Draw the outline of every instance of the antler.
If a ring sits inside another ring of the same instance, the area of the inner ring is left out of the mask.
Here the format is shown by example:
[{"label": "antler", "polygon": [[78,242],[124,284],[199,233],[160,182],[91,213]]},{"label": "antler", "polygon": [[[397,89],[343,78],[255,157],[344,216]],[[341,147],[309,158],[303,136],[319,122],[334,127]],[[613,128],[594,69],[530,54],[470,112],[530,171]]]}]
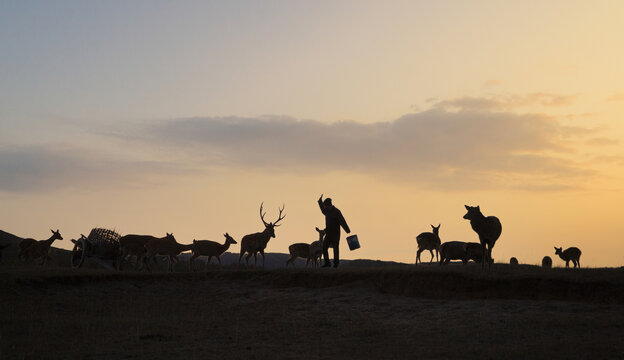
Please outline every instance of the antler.
[{"label": "antler", "polygon": [[281,209],[279,209],[279,215],[277,220],[273,223],[275,227],[276,226],[280,226],[276,224],[285,218],[285,214],[283,217],[282,214],[282,213],[285,208],[285,204],[284,203]]},{"label": "antler", "polygon": [[269,225],[265,222],[264,217],[265,213],[262,212],[263,207],[263,203],[262,201],[260,208],[260,216],[263,223],[265,227]]}]

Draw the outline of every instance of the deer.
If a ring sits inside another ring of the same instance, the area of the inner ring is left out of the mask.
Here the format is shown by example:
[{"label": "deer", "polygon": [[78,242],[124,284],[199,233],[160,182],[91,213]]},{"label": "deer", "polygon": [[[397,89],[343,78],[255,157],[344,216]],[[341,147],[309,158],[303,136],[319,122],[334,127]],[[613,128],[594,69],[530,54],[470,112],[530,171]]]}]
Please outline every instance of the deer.
[{"label": "deer", "polygon": [[120,237],[119,241],[120,249],[120,254],[117,265],[118,270],[120,269],[122,260],[128,258],[136,257],[135,265],[139,266],[139,270],[145,268],[149,270],[149,265],[146,260],[146,255],[147,251],[145,245],[150,241],[157,238],[150,235],[140,235],[131,234]]},{"label": "deer", "polygon": [[249,263],[249,259],[253,254],[254,258],[254,265],[257,265],[257,255],[258,251],[262,255],[263,261],[262,267],[264,267],[265,259],[264,251],[270,239],[275,237],[274,227],[281,226],[277,224],[286,217],[282,214],[285,207],[284,205],[279,211],[278,219],[274,222],[267,223],[264,219],[263,207],[263,203],[261,203],[260,210],[260,216],[265,228],[262,232],[245,235],[241,240],[241,245],[238,263],[240,264],[242,258],[245,253],[247,253],[246,260],[247,266]]},{"label": "deer", "polygon": [[481,245],[483,257],[482,265],[482,269],[486,268],[484,263],[488,262],[488,270],[490,269],[492,261],[491,252],[502,231],[502,226],[500,220],[494,216],[485,217],[481,212],[479,206],[472,207],[467,205],[465,205],[467,212],[462,218],[469,220],[473,230],[478,234]]},{"label": "deer", "polygon": [[320,259],[322,252],[322,246],[323,238],[325,234],[325,230],[321,230],[317,227],[315,228],[319,235],[319,240],[315,241],[310,244],[306,243],[296,243],[289,246],[290,258],[286,262],[286,268],[291,263],[294,267],[294,262],[298,257],[306,259],[306,268],[311,260],[312,262],[312,266],[316,266],[318,264],[316,259]]},{"label": "deer", "polygon": [[572,261],[575,269],[578,266],[580,269],[580,262],[581,250],[576,247],[571,247],[566,249],[562,251],[561,247],[555,247],[555,255],[559,255],[560,258],[565,261],[567,269],[569,266],[569,262]]},{"label": "deer", "polygon": [[[51,229],[52,235],[49,239],[45,240],[41,240],[25,239],[20,243],[20,252],[23,258],[24,258],[29,262],[38,258],[42,258],[42,261],[40,265],[45,265],[50,258],[49,255],[49,251],[52,244],[55,240],[64,240],[60,233],[58,229],[55,231]],[[26,246],[22,249],[21,245],[25,240],[30,240],[26,242]]]},{"label": "deer", "polygon": [[439,263],[440,265],[447,264],[452,260],[461,260],[465,265],[468,261],[466,247],[466,243],[461,241],[450,241],[444,243],[440,245],[440,256]]},{"label": "deer", "polygon": [[178,262],[177,256],[184,251],[192,250],[194,245],[192,244],[181,244],[177,242],[173,234],[166,233],[165,238],[155,238],[148,241],[145,246],[146,250],[146,256],[145,254],[146,261],[152,260],[155,261],[155,255],[163,255],[168,257],[168,269],[171,273],[173,263]]},{"label": "deer", "polygon": [[425,250],[429,250],[431,254],[430,264],[434,259],[433,250],[437,251],[436,252],[436,262],[439,258],[439,253],[441,241],[439,237],[439,233],[440,223],[437,227],[430,225],[432,228],[432,232],[424,232],[418,235],[416,239],[418,245],[418,249],[416,259],[416,265],[420,260],[420,256],[421,252]]},{"label": "deer", "polygon": [[195,259],[200,256],[208,256],[208,259],[206,263],[206,267],[210,262],[212,257],[215,256],[220,266],[221,264],[220,256],[226,251],[227,251],[231,244],[238,244],[227,232],[223,235],[225,236],[225,240],[224,244],[220,244],[217,242],[209,240],[193,240],[192,255],[189,261],[189,268],[192,269],[192,264]]}]

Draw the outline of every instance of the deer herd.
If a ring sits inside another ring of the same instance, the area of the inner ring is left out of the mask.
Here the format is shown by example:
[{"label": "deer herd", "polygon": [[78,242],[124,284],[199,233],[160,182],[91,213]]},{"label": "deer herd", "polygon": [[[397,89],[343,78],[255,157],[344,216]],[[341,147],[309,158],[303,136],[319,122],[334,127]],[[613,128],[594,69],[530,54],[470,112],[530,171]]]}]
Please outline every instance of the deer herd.
[{"label": "deer herd", "polygon": [[[440,265],[447,264],[452,260],[459,260],[465,264],[471,261],[490,267],[493,262],[492,250],[502,231],[502,225],[496,216],[484,216],[481,212],[479,206],[474,207],[465,205],[467,212],[463,218],[470,221],[471,228],[477,233],[480,242],[449,241],[442,243],[439,236],[440,225],[436,226],[431,225],[432,231],[419,234],[416,238],[417,244],[416,264],[421,261],[420,254],[427,249],[431,255],[430,263],[433,262],[434,254]],[[150,263],[156,263],[155,256],[165,256],[168,261],[168,268],[170,272],[178,259],[178,255],[185,251],[191,251],[189,268],[193,269],[193,261],[202,256],[207,257],[207,265],[214,256],[221,265],[221,255],[229,249],[231,245],[239,243],[227,233],[223,234],[226,240],[222,243],[209,240],[195,240],[189,244],[179,244],[173,234],[167,233],[160,238],[149,235],[141,235],[131,234],[123,236],[119,239],[119,254],[117,264],[119,270],[122,261],[128,261],[140,269],[150,270]],[[280,207],[278,218],[273,222],[266,222],[262,202],[259,213],[265,230],[243,236],[240,241],[239,266],[244,255],[247,266],[252,255],[256,266],[258,252],[262,257],[262,267],[265,262],[265,250],[270,239],[275,237],[275,229],[284,218],[284,206]],[[28,238],[20,240],[18,258],[29,263],[40,258],[42,266],[50,260],[49,254],[52,243],[63,238],[58,230],[51,230],[52,236],[44,241]],[[311,263],[313,267],[318,265],[321,257],[325,231],[317,228],[318,240],[308,243],[294,243],[288,247],[290,257],[286,262],[286,268],[298,258],[306,259],[306,267]],[[555,253],[564,261],[567,268],[571,260],[575,268],[580,266],[581,251],[575,247],[564,249],[555,247]],[[547,255],[542,261],[542,267],[552,267],[552,261]],[[513,265],[517,265],[518,261],[515,257],[509,262]],[[9,245],[0,244],[0,257],[2,249]]]}]

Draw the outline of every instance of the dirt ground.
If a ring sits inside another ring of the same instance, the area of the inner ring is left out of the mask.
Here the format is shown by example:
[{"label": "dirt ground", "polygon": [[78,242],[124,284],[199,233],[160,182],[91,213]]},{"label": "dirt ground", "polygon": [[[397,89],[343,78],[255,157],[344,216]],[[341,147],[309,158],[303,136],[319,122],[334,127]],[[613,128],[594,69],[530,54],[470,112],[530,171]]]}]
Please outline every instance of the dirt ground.
[{"label": "dirt ground", "polygon": [[434,298],[418,296],[418,288],[407,295],[390,290],[400,285],[393,278],[430,277],[432,271],[401,271],[339,269],[299,270],[211,269],[207,272],[170,274],[113,273],[102,271],[43,268],[0,273],[0,359],[378,359],[624,359],[624,308],[620,299],[606,301],[527,298],[520,296],[481,298],[477,295],[445,298],[439,291]]}]

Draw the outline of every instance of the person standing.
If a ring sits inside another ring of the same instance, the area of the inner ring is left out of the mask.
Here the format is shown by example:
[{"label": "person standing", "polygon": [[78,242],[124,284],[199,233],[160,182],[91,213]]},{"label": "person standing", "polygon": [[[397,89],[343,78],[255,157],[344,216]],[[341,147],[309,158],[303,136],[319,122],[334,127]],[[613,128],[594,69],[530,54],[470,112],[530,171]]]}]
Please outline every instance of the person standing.
[{"label": "person standing", "polygon": [[341,226],[349,235],[350,230],[340,210],[334,206],[333,206],[331,198],[327,198],[323,200],[323,195],[321,195],[318,202],[320,208],[325,217],[326,225],[326,232],[323,244],[324,265],[321,267],[329,267],[330,265],[328,249],[332,245],[334,256],[334,267],[338,267],[339,261],[339,250],[340,230]]}]

